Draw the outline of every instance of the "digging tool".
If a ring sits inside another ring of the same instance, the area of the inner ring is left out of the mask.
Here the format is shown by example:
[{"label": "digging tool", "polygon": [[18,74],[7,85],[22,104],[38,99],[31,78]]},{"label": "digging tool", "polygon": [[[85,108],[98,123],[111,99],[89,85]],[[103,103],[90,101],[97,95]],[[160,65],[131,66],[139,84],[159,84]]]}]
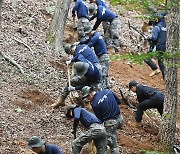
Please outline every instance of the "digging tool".
[{"label": "digging tool", "polygon": [[73,17],[73,30],[76,31],[77,31],[77,25],[76,27],[75,17]]},{"label": "digging tool", "polygon": [[122,100],[128,107],[132,109],[136,109],[136,107],[130,103],[129,102],[127,98],[125,98],[123,93],[121,89],[119,89],[122,99]]},{"label": "digging tool", "polygon": [[131,25],[128,19],[128,23],[127,23],[130,30],[131,28],[137,32],[145,39],[147,39],[143,33],[141,31],[137,30],[138,29],[132,26]]},{"label": "digging tool", "polygon": [[[136,29],[138,28],[133,27],[130,23],[128,19],[128,23],[127,23],[130,30],[131,28],[137,32],[145,39],[144,46],[147,47],[147,38],[144,34],[144,33],[138,30]],[[152,41],[148,41],[150,46],[154,45],[153,44],[153,42]]]},{"label": "digging tool", "polygon": [[[70,67],[71,66],[67,65],[67,69],[68,77],[68,86],[70,87],[71,86],[70,75]],[[69,97],[72,104],[74,104],[73,101],[73,96],[71,92],[70,91]]]},{"label": "digging tool", "polygon": [[77,27],[75,21],[75,17],[73,15],[73,36],[72,36],[74,40],[75,31],[77,31]]}]

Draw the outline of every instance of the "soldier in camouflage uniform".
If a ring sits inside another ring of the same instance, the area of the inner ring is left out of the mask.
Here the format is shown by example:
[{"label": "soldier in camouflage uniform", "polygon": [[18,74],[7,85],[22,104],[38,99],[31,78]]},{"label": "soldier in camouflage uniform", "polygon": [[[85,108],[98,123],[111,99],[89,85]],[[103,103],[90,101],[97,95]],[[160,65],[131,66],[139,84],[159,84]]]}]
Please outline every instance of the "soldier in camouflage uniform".
[{"label": "soldier in camouflage uniform", "polygon": [[[92,86],[94,89],[99,90],[101,86],[100,82],[101,78],[101,75],[97,67],[90,62],[86,60],[86,62],[77,62],[74,65],[74,73],[72,77],[71,78],[71,86],[70,86],[67,84],[63,91],[61,96],[59,100],[53,104],[52,103],[51,107],[56,108],[58,108],[60,106],[65,106],[65,99],[68,95],[70,91],[80,90],[84,87],[83,86],[89,85],[87,86]],[[83,60],[85,61],[85,59]]]},{"label": "soldier in camouflage uniform", "polygon": [[85,1],[83,0],[74,0],[75,2],[75,6],[73,7],[72,14],[73,18],[75,18],[75,12],[77,12],[77,16],[78,20],[77,25],[78,39],[81,40],[85,39],[86,37],[84,32],[87,25],[88,26],[90,23],[88,17],[88,7]]},{"label": "soldier in camouflage uniform", "polygon": [[[104,39],[108,48],[112,48],[112,44],[110,32],[110,28],[109,25],[110,27],[110,22],[106,21],[103,21],[102,24],[104,32]],[[95,3],[95,5],[99,6],[100,5],[106,8],[108,8],[108,6],[105,2],[104,0],[92,0],[89,2],[94,3]],[[94,12],[92,11],[94,11],[98,8],[95,6],[90,6],[89,8],[89,12],[92,13]]]},{"label": "soldier in camouflage uniform", "polygon": [[106,21],[110,23],[109,27],[108,25],[107,27],[106,34],[105,38],[110,36],[110,42],[111,42],[113,47],[115,51],[115,52],[119,52],[120,48],[120,38],[119,27],[120,23],[117,15],[108,9],[100,5],[99,5],[95,11],[92,10],[94,9],[89,8],[89,11],[93,11],[93,16],[90,19],[90,21],[94,19],[95,18],[97,18],[97,20],[94,26],[93,25],[93,30],[96,30],[101,23],[101,22]]},{"label": "soldier in camouflage uniform", "polygon": [[70,63],[68,64],[79,61],[80,61],[84,62],[84,58],[86,63],[86,60],[90,62],[97,67],[101,74],[102,70],[101,72],[101,66],[99,62],[98,58],[94,52],[88,45],[84,44],[81,44],[80,46],[79,42],[77,42],[73,44],[67,44],[65,47],[65,51],[68,55],[69,54],[73,55],[73,58],[67,62]]},{"label": "soldier in camouflage uniform", "polygon": [[119,151],[118,140],[117,129],[122,128],[123,122],[124,124],[123,116],[122,116],[118,105],[122,103],[121,102],[118,98],[112,91],[108,89],[96,92],[90,87],[86,86],[82,88],[82,93],[84,100],[89,100],[92,106],[92,108],[94,112],[98,119],[99,119],[103,122],[106,129],[107,135],[107,145],[110,146],[111,153],[113,154],[117,154],[121,153]]},{"label": "soldier in camouflage uniform", "polygon": [[[92,113],[81,107],[74,105],[70,105],[72,106],[69,106],[66,112],[66,117],[70,118],[74,118],[73,130],[72,132],[74,135],[74,139],[75,139],[72,144],[72,153],[75,154],[79,154],[83,146],[90,141],[92,141],[93,140],[97,150],[97,154],[106,154],[106,147],[107,143],[106,136],[106,131],[104,126],[103,126],[101,121]],[[76,136],[76,130],[79,122],[79,120],[86,129],[86,131],[81,134],[77,139]]]},{"label": "soldier in camouflage uniform", "polygon": [[84,43],[87,44],[90,48],[93,47],[94,47],[95,54],[96,54],[99,60],[101,67],[102,80],[101,81],[102,89],[108,89],[109,87],[109,79],[108,79],[110,60],[109,55],[107,50],[106,45],[102,37],[98,32],[94,31],[92,31],[92,26],[89,26],[87,32],[86,30],[87,35],[88,33],[89,39],[83,42],[80,42],[81,45],[81,43],[84,44]]}]

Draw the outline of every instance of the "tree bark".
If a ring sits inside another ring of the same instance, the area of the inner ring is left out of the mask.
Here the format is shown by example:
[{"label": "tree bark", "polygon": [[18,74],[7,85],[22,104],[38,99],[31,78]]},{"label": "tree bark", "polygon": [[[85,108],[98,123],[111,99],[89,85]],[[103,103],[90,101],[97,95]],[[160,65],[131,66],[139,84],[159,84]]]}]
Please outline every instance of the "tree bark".
[{"label": "tree bark", "polygon": [[[173,58],[167,59],[167,64],[165,78],[165,85],[166,89],[165,98],[164,109],[163,114],[162,125],[160,130],[160,134],[161,142],[163,145],[167,153],[172,153],[175,140],[176,122],[177,113],[178,101],[178,95],[177,90],[178,86],[177,73],[177,66],[174,64],[177,64],[178,56],[177,58]],[[167,25],[168,29],[167,46],[167,50],[171,55],[175,52],[179,52],[179,14],[178,1],[176,0],[171,0],[170,2],[169,0],[170,9],[168,13],[167,19],[168,19]]]},{"label": "tree bark", "polygon": [[55,48],[57,52],[61,52],[62,54],[63,50],[64,52],[63,47],[64,31],[67,18],[71,2],[71,0],[57,0],[56,8],[55,11],[52,22],[51,22],[49,34],[51,37],[55,37]]},{"label": "tree bark", "polygon": [[2,10],[3,0],[0,0],[0,28],[1,26],[2,14]]}]

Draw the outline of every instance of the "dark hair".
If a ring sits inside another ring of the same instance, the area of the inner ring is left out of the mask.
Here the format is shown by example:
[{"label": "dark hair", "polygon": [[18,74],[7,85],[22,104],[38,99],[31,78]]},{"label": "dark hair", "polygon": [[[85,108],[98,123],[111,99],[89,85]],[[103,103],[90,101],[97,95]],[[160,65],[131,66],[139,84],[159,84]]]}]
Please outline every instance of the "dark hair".
[{"label": "dark hair", "polygon": [[72,109],[73,112],[74,108],[71,108],[67,110],[66,115],[67,118],[73,118],[73,114],[72,116],[70,113]]},{"label": "dark hair", "polygon": [[129,82],[129,91],[134,85],[135,87],[138,83],[134,80],[133,80]]}]

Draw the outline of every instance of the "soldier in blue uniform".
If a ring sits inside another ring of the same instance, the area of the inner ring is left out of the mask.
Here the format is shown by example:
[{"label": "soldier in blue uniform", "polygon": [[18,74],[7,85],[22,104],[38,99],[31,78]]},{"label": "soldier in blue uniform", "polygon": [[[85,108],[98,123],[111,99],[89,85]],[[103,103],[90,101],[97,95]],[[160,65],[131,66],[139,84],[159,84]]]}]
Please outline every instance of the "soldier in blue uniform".
[{"label": "soldier in blue uniform", "polygon": [[64,106],[65,104],[65,99],[68,95],[70,91],[81,90],[84,86],[89,85],[87,86],[92,86],[94,89],[99,90],[101,86],[100,82],[101,78],[101,75],[99,71],[95,65],[94,66],[91,62],[85,61],[87,62],[76,62],[74,65],[74,73],[72,77],[71,78],[71,85],[72,86],[68,87],[68,83],[66,86],[63,91],[61,96],[60,97],[56,102],[51,105],[51,107],[56,108],[58,108],[60,106]]},{"label": "soldier in blue uniform", "polygon": [[69,54],[73,55],[73,58],[65,63],[68,65],[72,63],[72,62],[83,61],[85,60],[83,59],[85,59],[90,62],[98,68],[101,73],[101,67],[99,63],[99,61],[96,55],[92,49],[87,45],[85,44],[80,45],[67,44],[64,48],[66,53]]},{"label": "soldier in blue uniform", "polygon": [[[111,43],[116,53],[117,52],[120,50],[120,42],[119,27],[118,27],[120,24],[118,17],[115,13],[111,11],[107,8],[103,7],[104,6],[99,5],[96,10],[88,8],[90,9],[88,10],[93,12],[93,16],[90,19],[90,21],[94,19],[94,18],[98,18],[97,19],[94,26],[93,25],[93,30],[96,30],[103,21],[109,22],[110,24],[107,30],[107,34],[109,31],[109,36],[107,36],[111,39]],[[105,37],[106,39],[106,36]]]},{"label": "soldier in blue uniform", "polygon": [[33,136],[29,139],[28,144],[28,148],[35,152],[35,153],[40,154],[62,154],[62,152],[60,148],[56,145],[52,144],[45,144],[45,142],[38,137],[37,136]]},{"label": "soldier in blue uniform", "polygon": [[76,14],[74,13],[77,12],[77,19],[78,17],[77,27],[78,35],[78,39],[81,40],[85,39],[85,37],[86,37],[84,32],[85,32],[86,25],[87,27],[90,23],[89,22],[88,10],[88,7],[85,1],[83,0],[73,0],[75,1],[75,5],[72,10],[72,15],[74,19]]},{"label": "soldier in blue uniform", "polygon": [[[104,39],[108,48],[112,48],[112,42],[110,32],[110,22],[108,21],[103,21],[102,23],[104,34]],[[104,0],[92,0],[89,2],[93,3],[97,4],[95,5],[98,6],[100,5],[106,8],[108,8],[108,6]],[[90,9],[94,9],[89,11],[90,12],[89,15],[90,17],[91,15],[90,13],[92,12],[93,15],[93,13],[97,8],[94,6],[90,6],[89,9],[92,8]]]},{"label": "soldier in blue uniform", "polygon": [[[74,118],[73,130],[72,132],[74,135],[74,139],[75,139],[72,144],[72,153],[75,154],[79,154],[83,146],[87,143],[93,140],[96,147],[97,151],[98,154],[106,154],[106,147],[107,143],[106,136],[106,131],[104,126],[103,126],[101,121],[92,113],[81,107],[74,105],[70,105],[72,106],[69,106],[66,112],[66,117],[70,118]],[[77,139],[76,136],[76,130],[79,122],[79,120],[86,129],[86,131],[81,134]]]},{"label": "soldier in blue uniform", "polygon": [[118,140],[117,129],[121,128],[123,124],[124,121],[121,113],[119,108],[119,104],[121,104],[121,102],[117,96],[110,90],[106,89],[98,92],[94,91],[91,87],[87,86],[85,86],[84,88],[83,86],[82,92],[83,98],[90,101],[92,108],[94,112],[98,119],[99,119],[103,122],[106,129],[107,135],[107,145],[111,146],[110,147],[111,153],[115,154],[119,154]]},{"label": "soldier in blue uniform", "polygon": [[156,14],[155,19],[154,23],[153,21],[153,26],[152,35],[146,39],[150,42],[150,47],[149,52],[153,52],[154,51],[159,52],[158,60],[158,64],[160,69],[160,71],[154,62],[150,59],[144,61],[150,66],[153,71],[150,75],[151,76],[153,76],[161,72],[164,80],[165,74],[165,67],[163,61],[163,55],[166,50],[166,47],[167,31],[164,16],[160,14]]},{"label": "soldier in blue uniform", "polygon": [[150,87],[140,84],[133,80],[129,84],[129,90],[136,93],[137,97],[137,99],[139,103],[137,106],[137,110],[135,116],[136,123],[140,125],[144,111],[148,110],[146,109],[156,108],[162,117],[163,112],[164,96],[162,92],[158,90],[151,87]]},{"label": "soldier in blue uniform", "polygon": [[108,8],[108,7],[105,1],[103,0],[90,0],[90,3],[95,3],[98,7],[100,5],[106,8]]},{"label": "soldier in blue uniform", "polygon": [[101,67],[102,73],[101,71],[102,77],[102,84],[101,82],[102,89],[108,89],[109,87],[109,83],[108,76],[110,61],[109,55],[107,50],[106,45],[102,37],[98,32],[94,31],[92,31],[92,28],[93,27],[89,26],[87,32],[86,30],[87,35],[88,33],[89,39],[87,40],[79,43],[86,44],[91,48],[94,47],[95,54],[96,54],[99,60]]}]

